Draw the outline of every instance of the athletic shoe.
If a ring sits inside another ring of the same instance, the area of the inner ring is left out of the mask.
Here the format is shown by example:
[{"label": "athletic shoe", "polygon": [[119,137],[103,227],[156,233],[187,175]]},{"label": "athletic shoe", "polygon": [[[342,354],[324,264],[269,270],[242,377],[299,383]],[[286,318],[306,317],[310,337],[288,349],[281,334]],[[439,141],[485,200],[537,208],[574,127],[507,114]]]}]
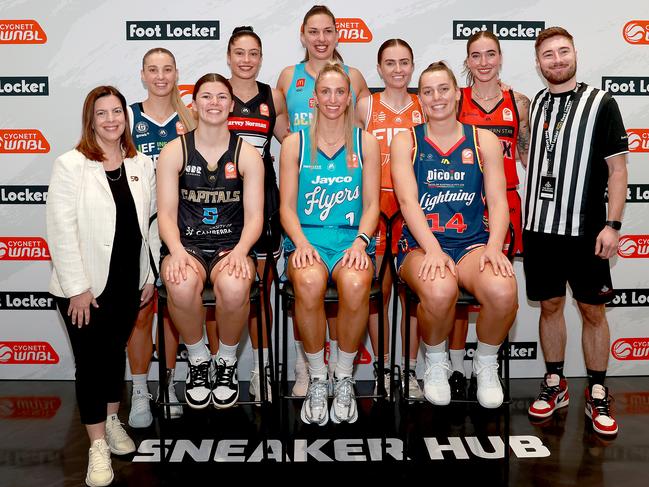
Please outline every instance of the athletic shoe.
[{"label": "athletic shoe", "polygon": [[116,414],[112,414],[106,418],[105,430],[106,440],[111,452],[117,455],[125,455],[135,452],[136,448],[134,443],[122,426],[122,424]]},{"label": "athletic shoe", "polygon": [[110,449],[104,438],[100,438],[93,442],[89,451],[89,458],[86,478],[85,483],[90,487],[101,487],[110,485],[113,481],[114,475],[111,464]]},{"label": "athletic shoe", "polygon": [[453,371],[449,379],[449,383],[451,390],[451,398],[454,400],[466,400],[466,379],[463,373],[457,370]]},{"label": "athletic shoe", "polygon": [[352,377],[345,377],[340,379],[336,378],[334,382],[334,395],[330,412],[331,421],[337,424],[342,422],[355,423],[358,417],[358,413],[354,388],[354,381]]},{"label": "athletic shoe", "polygon": [[451,398],[451,394],[448,379],[449,373],[451,369],[447,358],[444,353],[444,359],[432,363],[426,356],[426,371],[424,377],[424,397],[430,402],[436,405],[449,405]]},{"label": "athletic shoe", "polygon": [[528,410],[528,414],[536,418],[545,418],[551,416],[555,410],[567,406],[569,402],[568,386],[565,378],[560,378],[559,374],[554,374],[546,373],[540,387],[540,392],[537,398],[530,406]]},{"label": "athletic shoe", "polygon": [[[168,387],[168,395],[170,403],[178,403],[179,401],[176,394],[175,387],[175,383],[173,379],[173,369],[167,369],[166,380]],[[166,419],[176,419],[182,417],[183,413],[183,409],[181,404],[168,406],[169,410],[169,416],[167,416],[167,406],[166,406],[162,406],[162,410],[163,414]],[[161,400],[162,396],[162,388],[160,384],[157,393],[157,400]]]},{"label": "athletic shoe", "polygon": [[402,383],[402,387],[405,392],[407,387],[408,392],[408,396],[409,400],[417,400],[422,399],[424,395],[422,390],[417,379],[416,372],[414,369],[409,369],[409,375],[406,381],[405,373],[402,373],[401,379]]},{"label": "athletic shoe", "polygon": [[237,377],[237,360],[229,365],[224,359],[220,358],[216,365],[216,378],[212,392],[212,402],[217,409],[224,409],[233,406],[236,402],[239,396],[239,385]]},{"label": "athletic shoe", "polygon": [[485,408],[490,409],[498,408],[502,405],[504,397],[501,383],[498,374],[498,364],[496,360],[496,356],[493,356],[491,361],[487,361],[482,357],[476,354],[473,360],[473,371],[476,376],[477,384],[477,399],[480,405]]},{"label": "athletic shoe", "polygon": [[195,365],[190,362],[188,364],[188,372],[186,377],[185,400],[190,407],[196,409],[202,409],[208,406],[211,402],[212,382],[210,375],[211,360],[208,359]]},{"label": "athletic shoe", "polygon": [[295,367],[295,381],[292,390],[292,396],[302,397],[306,395],[308,389],[310,384],[309,374],[306,362],[302,363],[296,362]]},{"label": "athletic shoe", "polygon": [[[389,365],[384,365],[383,377],[383,381],[385,392],[386,397],[389,397],[391,388],[391,374]],[[374,392],[374,396],[379,396],[379,363],[375,361],[373,363],[375,382]]]},{"label": "athletic shoe", "polygon": [[616,435],[618,432],[618,427],[610,409],[610,402],[612,398],[609,394],[607,387],[599,384],[595,384],[591,388],[586,388],[585,394],[586,400],[585,414],[591,419],[594,430],[598,433],[604,435]]},{"label": "athletic shoe", "polygon": [[153,420],[149,401],[152,399],[152,395],[145,389],[134,388],[132,393],[131,402],[131,408],[129,413],[128,424],[134,428],[147,428],[152,424]]},{"label": "athletic shoe", "polygon": [[328,393],[328,383],[327,379],[313,378],[310,382],[302,407],[300,416],[303,422],[309,424],[316,424],[323,427],[328,421],[329,417],[327,405]]},{"label": "athletic shoe", "polygon": [[[249,386],[249,394],[250,398],[257,398],[260,400],[264,400],[261,396],[260,385],[260,374],[258,370],[251,370],[251,374]],[[270,375],[266,371],[266,390],[268,401],[272,403],[272,399],[271,384]]]}]

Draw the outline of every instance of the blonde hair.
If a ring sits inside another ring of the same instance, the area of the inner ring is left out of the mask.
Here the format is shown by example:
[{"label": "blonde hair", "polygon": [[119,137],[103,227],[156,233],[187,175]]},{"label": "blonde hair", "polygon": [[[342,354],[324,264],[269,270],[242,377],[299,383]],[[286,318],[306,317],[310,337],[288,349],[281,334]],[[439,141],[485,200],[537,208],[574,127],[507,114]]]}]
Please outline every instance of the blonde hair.
[{"label": "blonde hair", "polygon": [[[345,110],[344,119],[345,148],[348,167],[352,160],[354,147],[353,143],[354,127],[354,107],[350,101]],[[336,73],[343,77],[346,83],[349,95],[351,96],[352,90],[351,80],[341,64],[336,62],[330,62],[323,67],[317,77],[315,83],[315,90],[317,90],[319,83],[324,76],[329,73]],[[317,104],[313,108],[314,112],[314,116],[309,129],[310,138],[311,138],[310,156],[311,162],[315,161],[317,150],[319,109]]]}]

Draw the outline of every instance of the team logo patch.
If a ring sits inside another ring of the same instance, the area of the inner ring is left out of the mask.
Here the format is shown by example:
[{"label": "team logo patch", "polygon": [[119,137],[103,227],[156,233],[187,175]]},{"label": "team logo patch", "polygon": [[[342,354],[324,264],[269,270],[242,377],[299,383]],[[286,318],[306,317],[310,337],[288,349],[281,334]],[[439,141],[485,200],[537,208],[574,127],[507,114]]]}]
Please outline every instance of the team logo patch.
[{"label": "team logo patch", "polygon": [[296,80],[295,87],[296,89],[300,89],[304,87],[305,85],[305,78],[300,78]]},{"label": "team logo patch", "polygon": [[242,107],[242,110],[241,110],[243,114],[248,114],[250,113],[250,109],[246,107]]},{"label": "team logo patch", "polygon": [[175,125],[176,129],[176,133],[179,135],[182,135],[186,133],[186,130],[182,122],[181,121],[177,121]]},{"label": "team logo patch", "polygon": [[263,103],[261,103],[259,108],[260,114],[263,116],[269,116],[269,108],[267,104]]},{"label": "team logo patch", "polygon": [[422,119],[421,114],[418,110],[416,110],[412,112],[412,120],[413,124],[420,124],[422,123]]},{"label": "team logo patch", "polygon": [[335,164],[332,162],[330,162],[327,166],[327,170],[330,171],[334,171],[335,169]]},{"label": "team logo patch", "polygon": [[225,175],[226,179],[232,179],[236,178],[237,175],[235,166],[233,162],[227,162],[225,166]]},{"label": "team logo patch", "polygon": [[513,115],[512,110],[508,108],[504,108],[502,113],[504,121],[513,121]]},{"label": "team logo patch", "polygon": [[169,134],[168,133],[165,128],[161,128],[159,131],[159,136],[161,137],[165,137]]},{"label": "team logo patch", "polygon": [[352,168],[356,168],[359,166],[358,162],[358,158],[356,154],[352,154],[351,160],[349,161],[348,162],[348,167]]},{"label": "team logo patch", "polygon": [[142,121],[141,121],[137,123],[135,127],[136,132],[141,133],[146,133],[148,130],[148,125],[146,122]]},{"label": "team logo patch", "polygon": [[315,101],[315,97],[314,99],[313,97],[309,99],[309,108],[313,109],[314,108],[316,104]]},{"label": "team logo patch", "polygon": [[395,123],[399,124],[403,123],[401,122],[403,121],[401,117],[396,117],[395,119]]},{"label": "team logo patch", "polygon": [[467,148],[463,150],[461,156],[463,165],[464,164],[474,164],[474,155],[472,150],[468,148]]}]

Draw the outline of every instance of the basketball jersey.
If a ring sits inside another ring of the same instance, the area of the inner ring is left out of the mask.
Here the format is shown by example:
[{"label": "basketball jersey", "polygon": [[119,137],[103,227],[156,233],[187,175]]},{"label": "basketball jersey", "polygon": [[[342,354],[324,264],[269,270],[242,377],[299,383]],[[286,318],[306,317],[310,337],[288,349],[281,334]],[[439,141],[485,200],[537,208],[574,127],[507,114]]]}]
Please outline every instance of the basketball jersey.
[{"label": "basketball jersey", "polygon": [[[299,130],[310,126],[313,116],[313,109],[315,105],[315,79],[306,70],[306,61],[295,65],[293,76],[286,95],[286,99],[290,130],[291,132],[295,132]],[[352,88],[352,105],[356,104],[356,96]],[[349,75],[349,66],[343,65],[344,71]]]},{"label": "basketball jersey", "polygon": [[366,130],[376,137],[379,143],[381,158],[381,189],[392,191],[393,186],[390,169],[390,145],[393,138],[397,133],[408,130],[412,127],[423,122],[422,110],[418,98],[415,94],[410,94],[410,103],[399,111],[393,109],[380,99],[380,93],[374,93],[369,97],[368,110],[366,117]]},{"label": "basketball jersey", "polygon": [[137,151],[138,151],[152,158],[155,167],[159,155],[163,147],[169,142],[174,139],[180,134],[184,133],[185,129],[176,112],[173,113],[167,120],[160,124],[144,113],[142,101],[129,106],[132,114],[132,135]]},{"label": "basketball jersey", "polygon": [[[483,218],[485,210],[485,202],[483,186],[482,160],[479,152],[476,127],[463,124],[463,135],[449,151],[444,154],[426,135],[426,123],[412,128],[414,142],[413,169],[417,182],[419,202],[431,230],[442,247],[459,247],[487,241],[488,237],[486,223]],[[419,247],[416,241],[404,223],[403,231],[402,248]]]},{"label": "basketball jersey", "polygon": [[228,148],[220,158],[215,169],[209,171],[207,162],[195,147],[195,131],[181,136],[183,155],[183,167],[179,175],[179,192],[178,225],[183,246],[193,246],[203,250],[213,250],[224,247],[231,248],[239,242],[244,222],[243,195],[243,182],[238,171],[238,162],[242,141],[239,137],[231,134]]},{"label": "basketball jersey", "polygon": [[515,189],[519,182],[516,167],[516,149],[519,127],[519,115],[516,107],[513,90],[503,91],[502,98],[491,111],[487,112],[472,99],[472,87],[466,87],[461,89],[462,94],[458,114],[458,121],[489,130],[499,138],[503,149],[504,169],[508,189]]}]

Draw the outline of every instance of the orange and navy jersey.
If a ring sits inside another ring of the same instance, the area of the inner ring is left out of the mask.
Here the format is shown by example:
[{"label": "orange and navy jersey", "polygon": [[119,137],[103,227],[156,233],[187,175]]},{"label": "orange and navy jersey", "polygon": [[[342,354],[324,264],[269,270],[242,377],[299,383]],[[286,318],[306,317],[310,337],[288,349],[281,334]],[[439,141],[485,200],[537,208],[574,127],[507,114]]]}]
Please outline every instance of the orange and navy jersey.
[{"label": "orange and navy jersey", "polygon": [[503,97],[493,109],[488,112],[472,99],[472,87],[461,88],[461,96],[458,114],[458,120],[463,123],[477,126],[490,131],[498,137],[502,145],[505,175],[508,189],[515,189],[519,183],[516,167],[516,146],[519,128],[519,115],[515,103],[513,90],[503,91]]},{"label": "orange and navy jersey", "polygon": [[423,116],[421,107],[418,99],[416,95],[410,94],[411,102],[401,110],[397,111],[381,100],[380,93],[373,93],[369,99],[368,110],[366,117],[366,125],[365,129],[377,138],[379,142],[381,155],[381,190],[392,190],[393,186],[390,171],[390,146],[392,139],[397,133],[408,130],[412,127],[423,123]]}]

